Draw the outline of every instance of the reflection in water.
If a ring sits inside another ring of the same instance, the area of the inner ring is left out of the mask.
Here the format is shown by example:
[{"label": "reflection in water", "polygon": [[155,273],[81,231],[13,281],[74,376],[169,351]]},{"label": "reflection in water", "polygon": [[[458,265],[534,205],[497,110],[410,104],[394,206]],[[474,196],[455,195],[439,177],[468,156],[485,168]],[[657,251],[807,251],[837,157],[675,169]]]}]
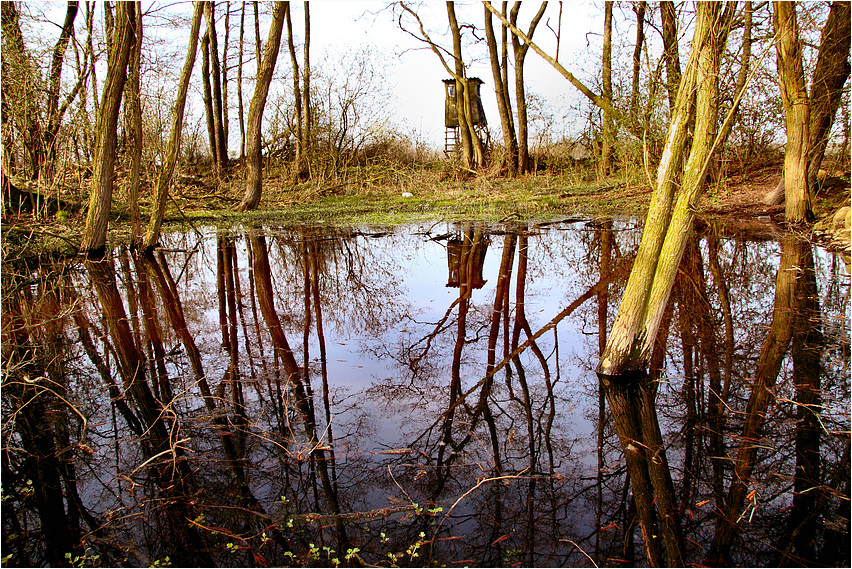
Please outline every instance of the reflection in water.
[{"label": "reflection in water", "polygon": [[789,236],[779,243],[696,235],[687,248],[648,376],[631,385],[599,380],[594,371],[639,238],[631,222],[608,221],[503,227],[468,224],[402,228],[389,232],[264,227],[210,231],[198,243],[182,233],[165,237],[166,247],[147,258],[120,251],[107,260],[20,262],[3,267],[2,339],[3,375],[3,554],[6,565],[68,564],[145,565],[168,562],[185,566],[468,564],[544,566],[668,564],[849,565],[849,277],[835,257]]}]

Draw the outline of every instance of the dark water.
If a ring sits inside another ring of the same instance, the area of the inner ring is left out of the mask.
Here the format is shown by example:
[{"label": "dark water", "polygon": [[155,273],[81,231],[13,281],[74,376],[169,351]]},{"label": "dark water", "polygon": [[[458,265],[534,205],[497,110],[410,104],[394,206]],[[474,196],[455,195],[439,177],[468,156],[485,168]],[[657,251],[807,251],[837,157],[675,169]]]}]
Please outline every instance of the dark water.
[{"label": "dark water", "polygon": [[[118,249],[104,262],[72,261],[10,264],[3,267],[2,515],[4,564],[232,566],[303,565],[613,566],[646,564],[623,452],[594,371],[603,335],[613,320],[640,235],[636,219],[602,222],[568,221],[538,226],[493,226],[441,223],[390,229],[243,227],[166,235],[163,250],[146,259]],[[656,412],[665,446],[685,564],[720,562],[750,565],[849,565],[849,272],[841,258],[790,236],[778,241],[695,234],[680,270],[658,349],[664,364],[657,377]],[[730,545],[710,551],[726,528]],[[589,289],[610,273],[617,276],[590,295]]]}]

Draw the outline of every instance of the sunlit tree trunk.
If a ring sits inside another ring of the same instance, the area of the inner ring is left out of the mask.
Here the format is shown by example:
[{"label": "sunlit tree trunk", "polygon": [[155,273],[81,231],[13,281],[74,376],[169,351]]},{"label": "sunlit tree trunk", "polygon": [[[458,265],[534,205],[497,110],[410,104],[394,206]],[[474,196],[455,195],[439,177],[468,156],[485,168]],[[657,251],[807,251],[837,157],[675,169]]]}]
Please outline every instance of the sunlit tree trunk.
[{"label": "sunlit tree trunk", "polygon": [[222,87],[221,83],[222,71],[218,51],[218,43],[214,17],[214,3],[207,0],[204,4],[204,10],[207,27],[207,35],[209,39],[210,60],[211,66],[209,75],[212,91],[212,102],[214,137],[214,148],[210,149],[215,156],[214,162],[218,181],[224,180],[227,172],[228,163],[226,134],[224,129]]},{"label": "sunlit tree trunk", "polygon": [[467,80],[464,62],[462,56],[461,34],[454,10],[454,2],[448,1],[446,7],[452,36],[454,59],[455,97],[458,121],[458,129],[461,141],[462,157],[462,164],[465,168],[472,169],[481,165],[481,156],[477,156],[473,140],[476,136],[471,123],[471,116],[469,112],[469,104],[470,95],[468,91],[470,87]]},{"label": "sunlit tree trunk", "polygon": [[242,83],[242,78],[244,59],[244,41],[245,19],[245,2],[243,2],[241,6],[239,45],[239,60],[237,70],[237,88],[238,110],[238,117],[240,132],[240,160],[245,160],[245,128],[243,98]]},{"label": "sunlit tree trunk", "polygon": [[[514,127],[514,119],[512,113],[511,102],[508,96],[508,89],[503,80],[505,69],[501,63],[501,59],[498,53],[496,39],[494,32],[491,12],[484,7],[485,28],[495,92],[501,123],[504,147],[504,167],[510,176],[514,177],[517,173],[517,139]],[[504,46],[506,37],[506,26],[501,26],[503,32]],[[505,11],[507,2],[503,1],[503,10]]]},{"label": "sunlit tree trunk", "polygon": [[630,108],[631,119],[634,124],[638,123],[639,111],[639,95],[641,60],[641,55],[645,40],[644,28],[645,16],[647,5],[645,1],[633,2],[633,9],[636,15],[636,35],[633,54],[632,65],[631,97]]},{"label": "sunlit tree trunk", "polygon": [[807,182],[807,165],[810,115],[807,90],[802,61],[802,44],[800,39],[796,15],[796,4],[791,2],[773,1],[773,23],[777,37],[776,46],[781,96],[784,108],[787,140],[784,161],[785,217],[788,223],[797,224],[806,223],[812,219],[812,209],[809,189]]},{"label": "sunlit tree trunk", "polygon": [[61,73],[64,61],[64,56],[71,36],[74,30],[74,22],[78,9],[78,1],[68,1],[66,15],[59,38],[53,49],[49,78],[49,86],[46,117],[47,123],[44,133],[45,162],[41,166],[42,176],[47,183],[53,178],[57,153],[57,136],[61,120],[61,114],[59,104],[59,98],[61,82]]},{"label": "sunlit tree trunk", "polygon": [[236,209],[240,211],[254,210],[260,202],[262,190],[262,176],[261,135],[262,117],[279,49],[285,14],[288,5],[284,2],[277,1],[274,6],[271,25],[262,63],[259,71],[254,95],[250,105],[247,123],[247,133],[246,190],[243,198]]},{"label": "sunlit tree trunk", "polygon": [[[716,128],[719,58],[725,41],[717,35],[728,26],[721,20],[719,4],[699,4],[692,51],[686,73],[682,78],[663,153],[658,169],[656,188],[652,196],[638,253],[605,351],[598,366],[598,374],[617,376],[645,369],[648,362],[682,254],[691,229],[696,201],[703,185]],[[674,203],[676,183],[687,141],[687,129],[695,84],[699,86],[692,146],[684,173],[678,200]]]},{"label": "sunlit tree trunk", "polygon": [[141,243],[141,234],[139,204],[139,186],[141,170],[143,139],[140,89],[141,71],[141,46],[143,37],[141,4],[134,3],[136,23],[136,31],[131,50],[128,82],[126,86],[125,114],[130,158],[129,195],[131,215],[131,247],[138,247]]},{"label": "sunlit tree trunk", "polygon": [[[513,34],[512,39],[513,50],[515,58],[515,82],[516,110],[518,118],[517,132],[518,142],[518,167],[519,173],[527,173],[531,171],[529,152],[528,119],[525,91],[524,68],[525,57],[529,49],[529,43],[526,42],[522,44],[518,36]],[[544,1],[541,5],[537,13],[532,19],[526,36],[531,40],[535,30],[544,13],[548,3]],[[512,24],[517,25],[517,19],[521,4],[520,0],[516,1],[511,9],[509,19]]]},{"label": "sunlit tree trunk", "polygon": [[830,132],[837,110],[841,103],[842,91],[850,72],[849,54],[850,50],[850,3],[846,1],[834,1],[831,6],[827,20],[822,32],[819,53],[811,84],[808,153],[808,181],[811,186],[817,181],[817,177],[827,146]]},{"label": "sunlit tree trunk", "polygon": [[668,0],[660,2],[664,51],[664,55],[666,63],[666,87],[668,92],[670,108],[674,109],[681,76],[681,72],[679,58],[677,19],[676,8],[673,1]]},{"label": "sunlit tree trunk", "polygon": [[[612,85],[612,31],[613,1],[605,1],[602,65],[602,96],[612,102],[613,98]],[[615,124],[614,119],[610,113],[603,111],[602,126],[601,155],[598,170],[598,177],[602,179],[609,174],[612,164],[612,153],[615,141]]]},{"label": "sunlit tree trunk", "polygon": [[300,66],[297,56],[290,11],[288,2],[285,14],[287,29],[287,42],[290,55],[293,74],[293,89],[295,118],[294,122],[295,132],[295,154],[293,168],[293,181],[298,181],[307,177],[308,171],[306,167],[306,151],[304,147],[305,138],[303,134],[304,125],[303,120],[304,107],[302,97]]},{"label": "sunlit tree trunk", "polygon": [[170,136],[164,162],[157,179],[156,194],[156,200],[143,243],[143,249],[150,250],[156,246],[158,240],[165,211],[165,207],[168,196],[168,190],[174,170],[179,152],[186,98],[196,55],[200,27],[203,11],[203,3],[199,1],[195,3],[187,54],[183,69],[179,81],[175,104],[172,111],[172,123]]},{"label": "sunlit tree trunk", "polygon": [[116,8],[116,31],[110,54],[107,75],[97,130],[98,134],[98,144],[94,169],[90,185],[89,207],[81,246],[82,250],[90,254],[99,254],[104,250],[113,189],[114,168],[116,156],[117,127],[119,111],[125,82],[131,45],[136,26],[134,6],[130,3],[120,3]]}]

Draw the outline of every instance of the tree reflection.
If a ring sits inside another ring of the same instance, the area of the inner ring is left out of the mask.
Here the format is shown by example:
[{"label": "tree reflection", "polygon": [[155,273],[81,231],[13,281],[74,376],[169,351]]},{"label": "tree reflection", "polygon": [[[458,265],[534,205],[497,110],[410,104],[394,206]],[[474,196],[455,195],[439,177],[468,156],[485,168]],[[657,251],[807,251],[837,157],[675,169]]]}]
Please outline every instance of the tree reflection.
[{"label": "tree reflection", "polygon": [[493,226],[459,223],[437,236],[427,231],[371,232],[305,227],[213,231],[198,244],[166,236],[164,248],[142,257],[120,249],[112,259],[3,267],[3,538],[14,564],[66,564],[65,554],[113,565],[148,565],[165,558],[183,565],[334,564],[333,560],[371,565],[451,564],[557,566],[635,564],[642,548],[651,563],[847,564],[849,472],[847,276],[818,250],[792,240],[781,243],[782,262],[765,252],[775,246],[737,238],[694,236],[684,256],[651,371],[633,391],[593,373],[605,336],[614,291],[623,288],[636,238],[629,225],[616,219],[585,224]]}]

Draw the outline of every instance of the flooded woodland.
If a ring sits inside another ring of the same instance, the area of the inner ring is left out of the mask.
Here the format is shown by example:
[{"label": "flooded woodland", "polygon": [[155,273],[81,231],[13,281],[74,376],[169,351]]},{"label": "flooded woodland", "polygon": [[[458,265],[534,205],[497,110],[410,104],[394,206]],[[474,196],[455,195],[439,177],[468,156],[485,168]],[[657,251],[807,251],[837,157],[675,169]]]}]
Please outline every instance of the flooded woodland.
[{"label": "flooded woodland", "polygon": [[[162,247],[147,257],[118,248],[99,261],[76,259],[13,262],[3,267],[2,528],[5,565],[256,566],[293,565],[604,566],[645,565],[645,545],[637,525],[640,487],[630,484],[623,448],[614,429],[621,410],[611,411],[595,369],[640,239],[641,220],[618,218],[515,225],[440,223],[384,228],[277,227],[273,225],[197,229],[165,234]],[[685,564],[786,565],[849,565],[849,271],[842,258],[789,234],[776,238],[726,237],[694,233],[683,258],[652,361],[652,391],[641,415],[662,438],[649,454],[650,473],[668,482],[650,498],[672,500],[676,519],[655,522],[676,532],[678,553]]]}]

